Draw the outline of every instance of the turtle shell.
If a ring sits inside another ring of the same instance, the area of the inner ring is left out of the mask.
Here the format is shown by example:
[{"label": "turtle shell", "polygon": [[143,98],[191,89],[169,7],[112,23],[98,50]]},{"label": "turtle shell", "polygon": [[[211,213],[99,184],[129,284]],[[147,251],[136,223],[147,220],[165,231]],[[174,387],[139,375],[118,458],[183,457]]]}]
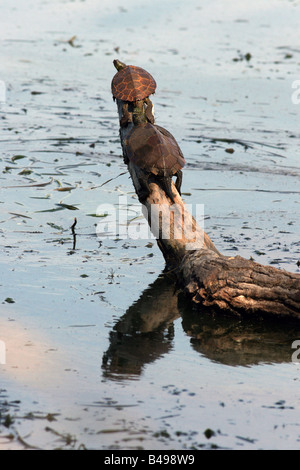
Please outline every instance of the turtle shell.
[{"label": "turtle shell", "polygon": [[125,142],[125,151],[127,156],[130,161],[139,167],[156,175],[161,176],[172,176],[185,165],[185,160],[180,148],[172,134],[162,127],[148,123],[133,127]]},{"label": "turtle shell", "polygon": [[148,72],[141,68],[136,66],[128,65],[123,68],[117,72],[113,78],[111,86],[113,96],[123,101],[133,102],[138,100],[142,100],[155,92],[156,87],[156,83],[154,79]]}]

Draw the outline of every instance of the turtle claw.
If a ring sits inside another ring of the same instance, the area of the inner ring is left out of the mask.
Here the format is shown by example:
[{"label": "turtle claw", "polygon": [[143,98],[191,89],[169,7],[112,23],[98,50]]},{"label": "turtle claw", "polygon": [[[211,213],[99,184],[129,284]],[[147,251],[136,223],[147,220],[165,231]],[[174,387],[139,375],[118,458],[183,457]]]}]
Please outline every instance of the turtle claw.
[{"label": "turtle claw", "polygon": [[148,110],[148,109],[147,107],[145,114],[148,121],[149,122],[152,124],[154,124],[155,120],[154,119],[154,115],[153,117],[152,111]]},{"label": "turtle claw", "polygon": [[177,178],[176,179],[175,186],[180,196],[181,194],[182,177],[182,171],[180,170],[178,170],[176,174]]},{"label": "turtle claw", "polygon": [[162,188],[168,197],[171,199],[172,203],[175,203],[174,199],[174,195],[172,191],[171,184],[172,179],[169,177],[163,177],[162,179],[161,177],[162,187]]},{"label": "turtle claw", "polygon": [[145,114],[148,121],[149,122],[152,124],[154,124],[155,121],[153,111],[153,104],[149,98],[146,98],[144,101],[146,105],[146,109]]},{"label": "turtle claw", "polygon": [[[170,177],[163,177],[163,180],[162,178],[164,188],[163,188],[168,197],[170,198],[173,203],[175,203],[173,191],[172,193],[172,184],[171,186],[172,178]],[[181,197],[182,172],[181,170],[178,170],[176,174],[175,174],[177,178],[176,177],[175,187]]]}]

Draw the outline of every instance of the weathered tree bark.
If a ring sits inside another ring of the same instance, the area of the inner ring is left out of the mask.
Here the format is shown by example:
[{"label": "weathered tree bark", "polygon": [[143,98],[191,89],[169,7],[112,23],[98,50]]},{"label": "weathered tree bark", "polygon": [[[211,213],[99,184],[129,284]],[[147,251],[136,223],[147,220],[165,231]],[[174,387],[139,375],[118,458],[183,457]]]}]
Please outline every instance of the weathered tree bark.
[{"label": "weathered tree bark", "polygon": [[186,256],[181,265],[181,275],[184,282],[185,291],[190,295],[195,303],[221,310],[239,314],[243,312],[253,314],[257,313],[262,314],[293,317],[300,319],[300,276],[268,266],[264,266],[239,256],[233,257],[215,256],[208,250],[200,250]]},{"label": "weathered tree bark", "polygon": [[[210,239],[187,209],[173,183],[172,190],[175,195],[175,203],[173,205],[154,178],[150,184],[151,193],[143,204],[143,212],[162,252],[168,267],[176,269],[179,284],[183,290],[192,300],[195,306],[205,306],[222,313],[271,315],[278,317],[286,317],[300,320],[300,275],[283,271],[269,266],[263,266],[257,263],[239,256],[231,257],[221,255]],[[128,167],[136,192],[139,193],[139,177],[140,169],[129,161]],[[122,146],[133,125],[132,123],[125,127],[120,129],[120,137]],[[122,101],[117,100],[119,116],[122,116]]]}]

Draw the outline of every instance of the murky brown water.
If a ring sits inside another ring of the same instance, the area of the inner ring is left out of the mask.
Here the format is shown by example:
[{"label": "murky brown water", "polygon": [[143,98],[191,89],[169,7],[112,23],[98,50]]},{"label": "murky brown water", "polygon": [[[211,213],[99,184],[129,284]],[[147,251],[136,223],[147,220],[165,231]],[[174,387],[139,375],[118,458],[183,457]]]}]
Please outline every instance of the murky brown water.
[{"label": "murky brown water", "polygon": [[[1,17],[6,19],[0,31],[2,72],[0,78],[6,89],[6,102],[0,103],[1,135],[0,225],[1,255],[0,339],[6,346],[6,364],[0,364],[0,447],[7,448],[172,449],[230,448],[235,449],[299,449],[300,430],[299,393],[300,366],[292,360],[293,342],[300,339],[300,327],[262,321],[249,322],[197,313],[174,291],[173,280],[162,276],[164,261],[153,239],[130,237],[140,221],[140,208],[121,157],[117,112],[110,90],[114,57],[147,68],[159,83],[154,101],[157,122],[171,131],[180,144],[187,161],[182,189],[186,203],[204,204],[205,228],[220,252],[239,255],[299,273],[299,104],[292,103],[293,82],[298,79],[300,55],[298,40],[299,1],[210,2],[165,2],[109,1],[69,1],[15,1],[1,6]],[[114,214],[125,221],[118,233],[114,231]],[[76,216],[76,241],[70,228]]]}]

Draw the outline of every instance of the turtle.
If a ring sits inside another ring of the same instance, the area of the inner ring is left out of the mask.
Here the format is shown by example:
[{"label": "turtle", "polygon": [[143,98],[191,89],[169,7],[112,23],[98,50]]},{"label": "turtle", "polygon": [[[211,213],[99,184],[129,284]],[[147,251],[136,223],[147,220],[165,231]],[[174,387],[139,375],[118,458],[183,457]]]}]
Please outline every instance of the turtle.
[{"label": "turtle", "polygon": [[153,77],[145,69],[131,65],[127,65],[116,59],[113,63],[118,71],[112,79],[111,88],[114,100],[118,99],[124,102],[123,104],[122,117],[120,121],[121,127],[125,127],[129,123],[133,121],[132,114],[134,107],[138,106],[144,109],[146,117],[149,122],[154,123],[153,106],[149,96],[155,92],[156,88],[156,83]]},{"label": "turtle", "polygon": [[124,142],[124,160],[127,165],[130,161],[142,170],[139,180],[142,188],[138,196],[142,203],[148,196],[150,192],[149,181],[150,176],[154,176],[170,199],[174,203],[174,195],[172,191],[171,184],[172,177],[177,176],[175,186],[179,194],[181,194],[182,174],[181,170],[185,164],[185,159],[177,142],[171,133],[163,127],[147,122],[134,125]]}]

